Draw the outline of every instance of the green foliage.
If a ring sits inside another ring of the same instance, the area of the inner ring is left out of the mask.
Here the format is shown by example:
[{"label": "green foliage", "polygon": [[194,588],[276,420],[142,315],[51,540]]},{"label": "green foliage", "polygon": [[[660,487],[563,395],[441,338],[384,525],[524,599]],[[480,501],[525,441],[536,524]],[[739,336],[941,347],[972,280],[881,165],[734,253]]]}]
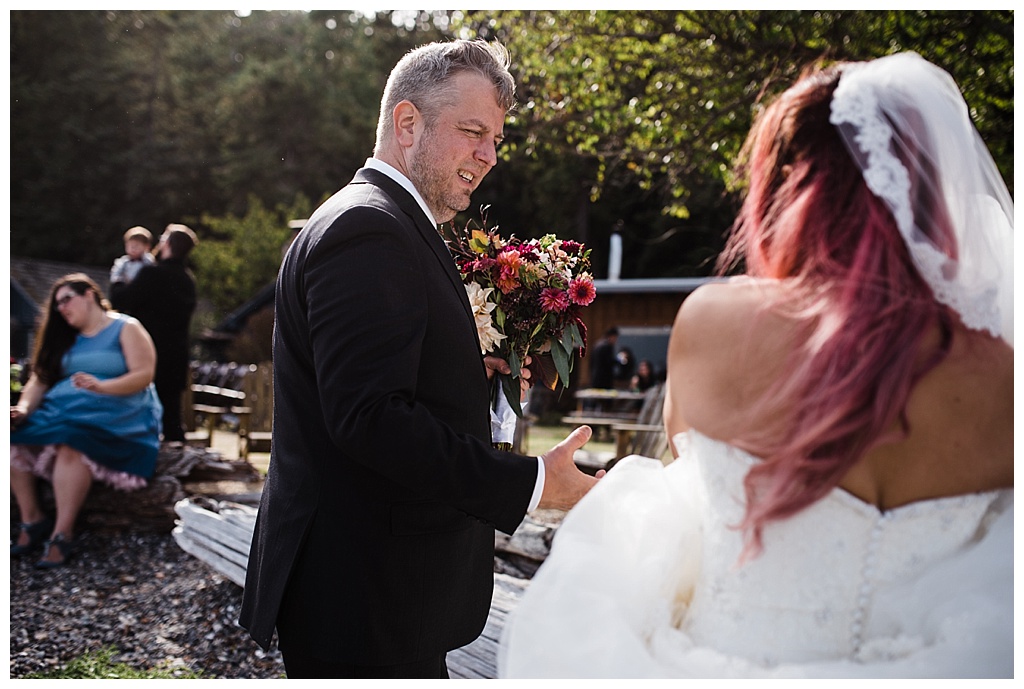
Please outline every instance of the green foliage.
[{"label": "green foliage", "polygon": [[594,159],[594,196],[615,176],[633,177],[642,189],[661,187],[665,212],[685,219],[689,213],[688,197],[708,180],[725,179],[762,97],[783,90],[810,62],[868,59],[903,50],[915,50],[952,72],[964,90],[980,129],[1012,141],[1012,133],[999,128],[1005,111],[1012,115],[1012,12],[681,11],[550,11],[471,12],[465,21],[476,31],[502,39],[513,53],[519,75],[519,96],[522,106],[514,123],[525,154],[546,146]]},{"label": "green foliage", "polygon": [[10,393],[20,393],[23,387],[22,382],[23,368],[22,364],[13,362],[10,365]]},{"label": "green foliage", "polygon": [[[631,276],[691,274],[709,266],[735,211],[737,192],[731,174],[733,162],[762,100],[788,87],[806,64],[819,61],[868,59],[903,50],[915,50],[950,71],[963,89],[975,120],[1012,191],[1013,181],[1013,12],[1001,11],[773,11],[649,10],[623,11],[510,10],[470,12],[460,19],[459,30],[504,41],[513,55],[520,107],[509,125],[509,155],[557,161],[557,171],[587,190],[592,227],[606,207],[618,211],[594,229],[578,221],[581,240],[602,248],[615,225],[624,233],[624,253],[634,261]],[[564,214],[576,196],[562,178],[550,197],[540,184],[530,190],[545,199],[548,212]],[[498,222],[501,202],[487,197]]]},{"label": "green foliage", "polygon": [[285,249],[292,236],[288,221],[307,217],[312,209],[308,199],[300,195],[290,206],[280,205],[275,210],[267,209],[259,198],[252,194],[246,213],[242,217],[231,214],[217,217],[205,213],[200,220],[209,233],[197,246],[192,255],[199,292],[210,299],[218,313],[225,314],[242,304],[264,286],[274,281]]},{"label": "green foliage", "polygon": [[[244,232],[205,225],[206,219],[247,219],[256,198],[266,215],[301,196],[317,200],[344,185],[373,149],[379,101],[388,72],[403,53],[422,43],[454,36],[500,38],[511,50],[520,106],[508,123],[501,163],[484,179],[463,222],[485,204],[503,232],[530,239],[551,232],[592,246],[595,275],[606,276],[608,236],[617,230],[624,241],[623,277],[707,275],[738,204],[731,167],[760,102],[791,83],[804,65],[815,60],[862,59],[913,49],[950,71],[964,92],[971,114],[1013,192],[1013,11],[947,11],[609,10],[385,11],[365,16],[352,10],[234,12],[221,10],[16,11],[10,12],[11,98],[11,254],[107,266],[120,253],[123,230],[140,223],[158,234],[170,222],[187,222],[198,232],[197,269],[203,296],[216,299],[220,316],[252,296],[246,285],[273,279],[266,258],[276,237],[244,237],[249,246],[224,244]],[[252,219],[255,226],[270,227],[270,218]]]},{"label": "green foliage", "polygon": [[118,652],[115,648],[109,647],[77,657],[61,668],[49,671],[29,674],[24,677],[28,679],[201,679],[203,674],[184,668],[155,668],[148,670],[138,670],[126,664],[113,662],[113,656]]},{"label": "green foliage", "polygon": [[11,13],[11,251],[15,255],[107,265],[121,252],[121,236],[128,227],[141,224],[157,234],[170,222],[185,222],[205,238],[207,230],[198,220],[205,215],[244,214],[253,194],[269,207],[291,202],[298,194],[317,199],[347,183],[373,149],[379,101],[388,71],[402,54],[414,46],[443,36],[433,20],[396,24],[388,12],[366,17],[353,11],[253,11],[112,10],[108,11],[15,11]]}]

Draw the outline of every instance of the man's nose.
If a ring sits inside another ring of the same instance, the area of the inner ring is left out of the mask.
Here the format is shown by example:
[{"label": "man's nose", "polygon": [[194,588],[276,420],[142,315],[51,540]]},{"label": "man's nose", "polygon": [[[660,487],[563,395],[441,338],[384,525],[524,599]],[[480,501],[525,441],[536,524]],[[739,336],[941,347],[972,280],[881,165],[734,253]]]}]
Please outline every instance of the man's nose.
[{"label": "man's nose", "polygon": [[475,154],[476,159],[490,168],[494,166],[497,161],[496,146],[493,140],[484,140],[477,148]]}]

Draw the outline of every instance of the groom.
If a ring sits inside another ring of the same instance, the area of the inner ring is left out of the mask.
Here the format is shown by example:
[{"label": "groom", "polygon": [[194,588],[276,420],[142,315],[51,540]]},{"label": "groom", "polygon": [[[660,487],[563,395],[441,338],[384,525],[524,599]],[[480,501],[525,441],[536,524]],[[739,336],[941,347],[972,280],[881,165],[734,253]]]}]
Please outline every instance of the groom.
[{"label": "groom", "polygon": [[574,468],[572,456],[591,436],[584,426],[539,459],[496,450],[490,445],[488,379],[495,369],[508,372],[507,362],[482,358],[466,291],[436,227],[470,205],[470,194],[493,166],[515,89],[505,48],[480,41],[456,41],[426,45],[406,55],[391,72],[383,96],[374,154],[353,180],[313,214],[285,257],[277,283],[274,349],[275,406],[272,456],[252,544],[240,622],[265,649],[276,627],[288,677],[447,677],[446,652],[474,641],[485,625],[492,593],[494,528],[510,534],[534,507],[570,508],[597,481]]}]

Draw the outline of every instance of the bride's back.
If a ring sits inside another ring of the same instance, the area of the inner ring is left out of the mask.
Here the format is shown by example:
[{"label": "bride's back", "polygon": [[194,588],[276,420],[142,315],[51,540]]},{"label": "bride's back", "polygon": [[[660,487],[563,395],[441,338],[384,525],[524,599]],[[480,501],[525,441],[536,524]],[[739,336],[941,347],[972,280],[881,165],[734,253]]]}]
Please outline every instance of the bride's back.
[{"label": "bride's back", "polygon": [[[838,485],[864,501],[885,509],[927,499],[1013,486],[1013,413],[1012,348],[1001,340],[955,325],[949,354],[912,387],[906,409],[907,435],[868,450],[842,478]],[[690,296],[679,311],[670,346],[665,422],[671,435],[691,427],[709,437],[742,446],[756,445],[755,436],[785,434],[793,424],[792,411],[779,404],[757,405],[773,384],[786,373],[786,364],[807,338],[806,326],[768,306],[796,298],[786,282],[743,279],[705,286]],[[935,350],[939,336],[938,329],[924,338],[921,356]]]}]

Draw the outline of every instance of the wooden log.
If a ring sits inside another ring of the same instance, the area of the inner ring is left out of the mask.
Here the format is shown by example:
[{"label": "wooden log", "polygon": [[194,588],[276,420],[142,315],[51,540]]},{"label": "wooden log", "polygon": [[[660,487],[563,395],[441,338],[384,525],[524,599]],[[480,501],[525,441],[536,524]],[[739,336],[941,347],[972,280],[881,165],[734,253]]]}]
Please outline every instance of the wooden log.
[{"label": "wooden log", "polygon": [[523,521],[511,536],[496,531],[495,547],[497,551],[521,556],[541,563],[547,557],[555,529],[551,525],[538,522],[528,514]]},{"label": "wooden log", "polygon": [[[260,472],[247,462],[239,460],[225,460],[221,453],[207,448],[194,447],[180,443],[164,443],[159,450],[155,472],[145,488],[132,491],[120,491],[98,481],[93,484],[80,513],[80,524],[85,527],[103,530],[107,529],[170,532],[175,526],[175,505],[192,493],[190,486],[202,481],[234,482],[236,486],[253,485],[260,481]],[[41,480],[39,493],[42,507],[52,515],[55,508],[52,486],[47,482]],[[16,502],[11,500],[11,523],[19,522]]]},{"label": "wooden log", "polygon": [[120,491],[104,484],[94,484],[80,513],[80,521],[92,528],[107,529],[153,531],[169,531],[173,526],[173,505],[185,496],[180,480],[170,475],[156,475],[149,483],[145,489],[130,492]]}]

